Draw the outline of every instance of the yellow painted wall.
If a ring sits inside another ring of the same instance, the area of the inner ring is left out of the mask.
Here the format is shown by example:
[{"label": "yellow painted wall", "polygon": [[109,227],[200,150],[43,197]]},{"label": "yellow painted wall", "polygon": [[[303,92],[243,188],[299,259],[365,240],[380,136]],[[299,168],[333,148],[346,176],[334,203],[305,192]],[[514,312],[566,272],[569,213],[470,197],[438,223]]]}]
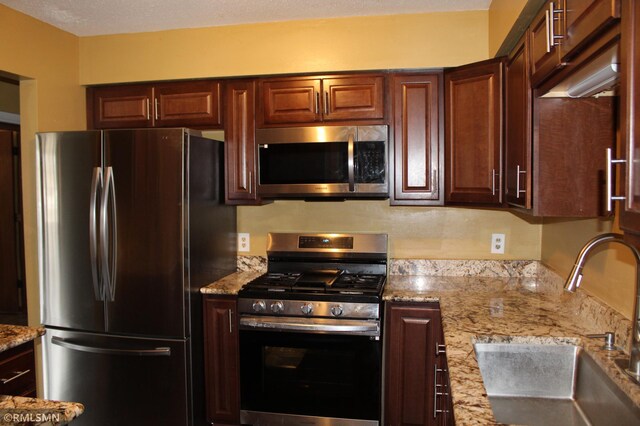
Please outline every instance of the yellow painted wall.
[{"label": "yellow painted wall", "polygon": [[489,56],[493,58],[516,20],[522,11],[528,0],[492,0],[489,10],[489,33],[488,37],[489,49]]},{"label": "yellow painted wall", "polygon": [[80,39],[80,80],[82,84],[95,84],[134,81],[245,75],[401,68],[446,67],[486,59],[488,54],[487,34],[488,28],[488,11],[474,11],[467,12],[401,15],[311,20],[176,30],[163,32],[86,37]]},{"label": "yellow painted wall", "polygon": [[[222,76],[377,69],[422,68],[453,66],[486,59],[488,50],[488,12],[478,12],[425,14],[314,20],[181,30],[152,33],[81,38],[81,83],[86,84]],[[300,201],[279,201],[270,205],[259,207],[240,207],[238,211],[238,231],[252,234],[252,254],[265,254],[267,231],[345,231],[388,232],[391,237],[391,253],[394,257],[538,259],[541,227],[504,212],[450,208],[420,208],[390,207],[388,201],[350,201],[342,203],[307,203]],[[490,235],[493,231],[507,233],[507,253],[503,256],[489,255]]]},{"label": "yellow painted wall", "polygon": [[84,91],[79,85],[79,49],[77,37],[1,5],[0,6],[0,70],[16,75],[21,77],[20,90],[21,142],[23,189],[26,272],[29,320],[29,324],[39,324],[36,211],[35,178],[35,131],[81,129],[85,127],[85,112]]},{"label": "yellow painted wall", "polygon": [[19,114],[19,86],[15,84],[7,83],[9,82],[0,81],[0,111],[15,114]]},{"label": "yellow painted wall", "polygon": [[[466,259],[539,259],[541,226],[530,223],[508,212],[495,210],[431,207],[390,207],[387,200],[377,201],[313,202],[291,201],[277,201],[272,204],[258,207],[241,207],[238,212],[238,231],[251,233],[251,250],[248,254],[265,255],[266,233],[270,231],[277,232],[315,231],[328,232],[380,232],[389,234],[391,258]],[[490,255],[491,233],[504,233],[506,237],[506,255]]]},{"label": "yellow painted wall", "polygon": [[[584,291],[595,296],[628,318],[632,317],[635,288],[635,263],[629,250],[617,244],[609,244],[598,249],[589,258],[584,269],[583,280],[579,291]],[[616,222],[612,219],[561,220],[555,219],[545,219],[542,229],[541,260],[565,278],[573,266],[577,255],[584,244],[598,234],[609,232],[620,232]]]}]

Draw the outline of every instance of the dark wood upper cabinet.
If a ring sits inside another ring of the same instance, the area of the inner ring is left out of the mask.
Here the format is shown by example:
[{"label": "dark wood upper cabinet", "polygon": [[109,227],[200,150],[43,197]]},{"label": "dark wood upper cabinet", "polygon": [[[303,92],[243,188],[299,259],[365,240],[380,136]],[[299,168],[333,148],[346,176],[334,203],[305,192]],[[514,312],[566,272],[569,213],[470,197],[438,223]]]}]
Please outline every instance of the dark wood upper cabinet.
[{"label": "dark wood upper cabinet", "polygon": [[437,304],[389,302],[385,305],[385,400],[384,425],[390,426],[403,425],[427,425],[446,424],[442,418],[447,403],[433,393],[436,391],[440,392],[444,389],[437,386],[449,381],[440,374],[445,365],[436,355],[436,344],[443,344],[440,317],[440,310]]},{"label": "dark wood upper cabinet", "polygon": [[135,128],[153,127],[152,101],[153,97],[153,88],[149,85],[124,85],[120,86],[90,87],[87,92],[88,98],[88,127],[94,129]]},{"label": "dark wood upper cabinet", "polygon": [[317,122],[322,120],[320,100],[321,84],[321,79],[302,79],[287,78],[263,81],[260,83],[261,95],[260,115],[264,124],[301,123]]},{"label": "dark wood upper cabinet", "polygon": [[326,121],[372,119],[380,119],[384,118],[384,76],[366,76],[364,77],[344,77],[340,78],[324,79],[322,83],[324,93],[323,112],[323,118]]},{"label": "dark wood upper cabinet", "polygon": [[444,149],[442,102],[443,104],[443,81],[442,73],[428,73],[424,74],[397,74],[392,76],[394,143],[390,163],[393,168],[391,183],[391,205],[442,205],[444,188],[443,175]]},{"label": "dark wood upper cabinet", "polygon": [[[623,178],[619,180],[624,183],[616,195],[624,194],[625,200],[620,202],[620,227],[628,234],[640,235],[640,185],[638,181],[640,174],[640,164],[638,150],[640,146],[640,2],[631,0],[623,0],[622,5],[622,29],[621,62],[623,64],[620,91],[620,126],[622,146],[620,152],[620,156],[627,161],[621,169]],[[611,172],[615,177],[615,169]]]},{"label": "dark wood upper cabinet", "polygon": [[260,102],[258,107],[259,125],[310,124],[322,122],[346,122],[354,120],[382,120],[384,116],[384,75],[360,75],[358,76],[312,77],[285,77],[264,79],[260,81]]},{"label": "dark wood upper cabinet", "polygon": [[613,24],[617,22],[620,17],[620,0],[562,0],[561,18],[563,27],[561,31],[560,47],[561,47],[563,60],[569,60],[583,48],[592,40]]},{"label": "dark wood upper cabinet", "polygon": [[502,203],[502,130],[503,92],[503,58],[498,58],[445,71],[445,178],[446,203],[457,204],[475,204],[498,205]]},{"label": "dark wood upper cabinet", "polygon": [[220,83],[216,81],[191,81],[187,82],[152,83],[146,84],[90,87],[87,92],[88,114],[88,128],[101,129],[155,127],[174,127],[178,126],[213,129],[222,128],[221,113]]},{"label": "dark wood upper cabinet", "polygon": [[205,368],[205,390],[207,421],[214,424],[222,424],[237,425],[240,421],[239,350],[236,298],[206,296],[204,300]]},{"label": "dark wood upper cabinet", "polygon": [[562,52],[560,47],[562,34],[564,30],[562,11],[562,0],[547,1],[545,5],[534,19],[529,28],[529,43],[531,66],[531,82],[534,88],[547,78],[555,71],[565,65],[562,61]]},{"label": "dark wood upper cabinet", "polygon": [[220,92],[221,88],[220,81],[196,81],[195,82],[173,83],[163,83],[154,87],[154,115],[156,127],[191,126],[195,127],[208,126],[215,128],[222,126],[220,103],[221,96]]},{"label": "dark wood upper cabinet", "polygon": [[234,80],[227,82],[225,88],[225,150],[226,200],[227,204],[245,205],[262,204],[256,193],[257,151],[255,140],[255,96],[256,84],[255,80]]},{"label": "dark wood upper cabinet", "polygon": [[504,190],[505,200],[511,205],[530,209],[532,205],[531,183],[532,151],[531,145],[532,141],[532,92],[529,77],[529,54],[528,50],[530,38],[526,32],[507,59],[505,71],[505,151]]}]

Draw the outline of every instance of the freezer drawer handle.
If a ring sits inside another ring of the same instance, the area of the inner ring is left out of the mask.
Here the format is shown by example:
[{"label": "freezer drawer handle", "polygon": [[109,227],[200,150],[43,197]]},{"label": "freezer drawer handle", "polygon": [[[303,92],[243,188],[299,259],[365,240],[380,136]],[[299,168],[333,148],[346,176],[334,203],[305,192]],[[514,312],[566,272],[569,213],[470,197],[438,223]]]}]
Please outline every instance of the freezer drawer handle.
[{"label": "freezer drawer handle", "polygon": [[78,343],[65,339],[57,337],[52,337],[52,343],[59,346],[70,349],[75,350],[99,354],[112,355],[137,356],[171,356],[171,349],[168,347],[161,347],[149,349],[119,349],[109,348],[90,346]]}]

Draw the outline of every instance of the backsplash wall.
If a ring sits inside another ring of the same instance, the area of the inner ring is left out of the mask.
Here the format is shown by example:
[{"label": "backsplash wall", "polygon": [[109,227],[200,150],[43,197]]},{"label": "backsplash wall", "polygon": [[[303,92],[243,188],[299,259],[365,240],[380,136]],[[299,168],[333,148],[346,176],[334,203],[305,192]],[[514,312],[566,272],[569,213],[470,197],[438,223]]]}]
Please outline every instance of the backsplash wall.
[{"label": "backsplash wall", "polygon": [[[263,206],[238,207],[238,232],[250,233],[250,251],[242,254],[265,256],[267,232],[379,232],[389,234],[389,254],[390,258],[470,259],[540,260],[541,228],[540,220],[529,221],[508,212],[497,210],[444,207],[391,207],[388,200],[366,201],[326,202],[279,201]],[[491,233],[504,233],[506,237],[505,255],[490,254]]]}]

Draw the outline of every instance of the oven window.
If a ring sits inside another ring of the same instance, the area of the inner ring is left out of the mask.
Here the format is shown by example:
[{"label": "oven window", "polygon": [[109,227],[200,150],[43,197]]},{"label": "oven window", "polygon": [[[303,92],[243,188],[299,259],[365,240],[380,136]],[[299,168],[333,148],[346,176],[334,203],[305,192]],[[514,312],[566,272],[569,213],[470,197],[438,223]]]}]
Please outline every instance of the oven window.
[{"label": "oven window", "polygon": [[303,143],[271,144],[259,147],[260,177],[260,184],[313,184],[348,183],[348,142],[324,142],[322,143]]},{"label": "oven window", "polygon": [[360,336],[340,336],[252,331],[241,331],[240,337],[241,355],[241,404],[243,410],[353,419],[380,420],[381,381],[381,342]]}]

